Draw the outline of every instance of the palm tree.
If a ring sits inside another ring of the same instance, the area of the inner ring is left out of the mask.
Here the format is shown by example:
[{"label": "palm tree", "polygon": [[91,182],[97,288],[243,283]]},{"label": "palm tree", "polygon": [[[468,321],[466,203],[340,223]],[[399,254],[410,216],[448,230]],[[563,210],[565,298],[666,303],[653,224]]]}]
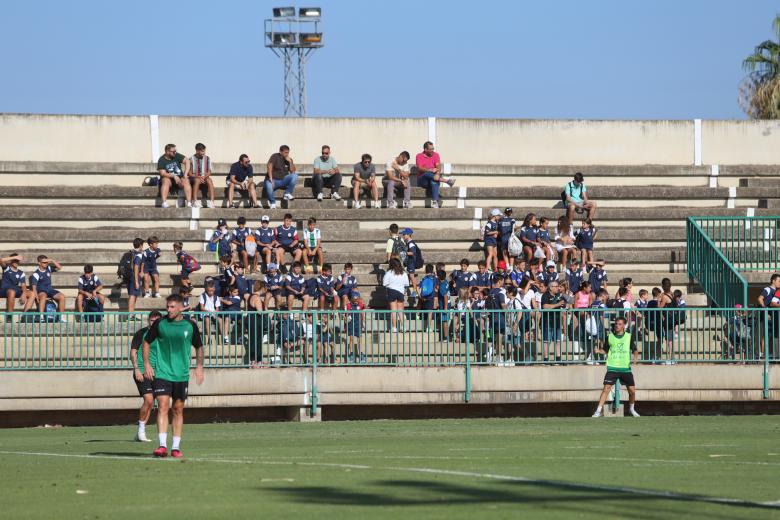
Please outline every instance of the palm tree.
[{"label": "palm tree", "polygon": [[767,40],[756,46],[754,52],[743,61],[743,69],[749,73],[743,80],[739,89],[739,104],[743,111],[750,117],[754,119],[780,119],[780,15],[776,15],[772,25],[777,41]]}]

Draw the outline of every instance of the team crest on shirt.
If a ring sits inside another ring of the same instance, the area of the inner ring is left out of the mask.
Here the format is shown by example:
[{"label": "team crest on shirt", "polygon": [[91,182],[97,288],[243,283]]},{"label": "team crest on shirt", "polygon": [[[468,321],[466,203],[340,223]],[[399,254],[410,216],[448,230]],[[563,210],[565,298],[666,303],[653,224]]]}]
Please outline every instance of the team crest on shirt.
[{"label": "team crest on shirt", "polygon": [[187,339],[188,335],[188,331],[185,331],[184,334],[184,338]]}]

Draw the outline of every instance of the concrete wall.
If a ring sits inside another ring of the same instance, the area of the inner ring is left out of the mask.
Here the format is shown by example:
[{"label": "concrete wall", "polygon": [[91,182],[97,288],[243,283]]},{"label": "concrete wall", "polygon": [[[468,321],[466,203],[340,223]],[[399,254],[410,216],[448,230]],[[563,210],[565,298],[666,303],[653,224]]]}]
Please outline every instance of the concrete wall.
[{"label": "concrete wall", "polygon": [[[0,161],[113,162],[149,163],[162,153],[162,147],[169,142],[177,144],[181,152],[190,153],[196,142],[205,142],[214,160],[226,163],[234,162],[240,153],[248,153],[255,164],[261,164],[282,144],[290,144],[293,156],[299,164],[309,164],[318,153],[322,144],[331,144],[334,155],[343,166],[355,163],[363,152],[371,153],[377,162],[383,162],[404,149],[416,154],[424,141],[432,136],[445,162],[454,164],[617,165],[639,165],[648,164],[689,165],[694,163],[696,143],[693,121],[509,120],[468,119],[402,119],[226,117],[195,117],[161,116],[155,132],[149,116],[107,116],[0,114]],[[703,164],[780,164],[780,123],[768,121],[702,121],[700,148]]]}]

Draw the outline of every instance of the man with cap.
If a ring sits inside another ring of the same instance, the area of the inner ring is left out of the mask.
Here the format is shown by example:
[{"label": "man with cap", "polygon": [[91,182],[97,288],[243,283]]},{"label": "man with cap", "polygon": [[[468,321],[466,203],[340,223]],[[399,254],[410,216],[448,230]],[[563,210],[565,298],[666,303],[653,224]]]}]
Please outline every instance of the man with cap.
[{"label": "man with cap", "polygon": [[503,216],[499,217],[498,224],[499,250],[499,256],[505,260],[510,268],[513,266],[514,260],[509,254],[509,241],[511,236],[515,229],[516,221],[512,216],[513,210],[509,207],[505,208]]},{"label": "man with cap", "polygon": [[276,240],[275,230],[269,227],[270,219],[268,215],[261,216],[261,226],[255,229],[253,233],[257,246],[253,261],[252,268],[252,272],[259,272],[258,267],[258,262],[261,256],[266,267],[271,262],[272,256],[279,245]]},{"label": "man with cap", "polygon": [[497,254],[499,230],[498,225],[498,220],[501,215],[500,209],[495,208],[491,211],[490,216],[483,229],[485,251],[487,268],[493,273],[497,268],[497,262],[498,258]]},{"label": "man with cap", "polygon": [[413,230],[407,227],[402,230],[401,233],[402,240],[406,243],[407,251],[405,266],[413,288],[411,296],[413,297],[417,297],[418,289],[417,279],[415,273],[416,265],[422,264],[421,252],[412,238]]}]

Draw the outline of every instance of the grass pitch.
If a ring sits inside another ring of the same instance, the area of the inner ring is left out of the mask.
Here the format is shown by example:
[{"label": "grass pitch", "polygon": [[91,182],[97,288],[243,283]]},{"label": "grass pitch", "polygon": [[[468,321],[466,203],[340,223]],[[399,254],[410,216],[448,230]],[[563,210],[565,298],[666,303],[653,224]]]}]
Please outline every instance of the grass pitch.
[{"label": "grass pitch", "polygon": [[[769,416],[749,417],[651,417],[636,419],[534,419],[454,420],[186,425],[182,444],[185,460],[154,460],[150,454],[156,443],[131,443],[134,427],[91,427],[16,429],[0,430],[0,460],[2,512],[4,518],[250,518],[466,518],[705,518],[709,519],[780,518],[780,419]],[[153,425],[147,432],[156,438]]]}]

